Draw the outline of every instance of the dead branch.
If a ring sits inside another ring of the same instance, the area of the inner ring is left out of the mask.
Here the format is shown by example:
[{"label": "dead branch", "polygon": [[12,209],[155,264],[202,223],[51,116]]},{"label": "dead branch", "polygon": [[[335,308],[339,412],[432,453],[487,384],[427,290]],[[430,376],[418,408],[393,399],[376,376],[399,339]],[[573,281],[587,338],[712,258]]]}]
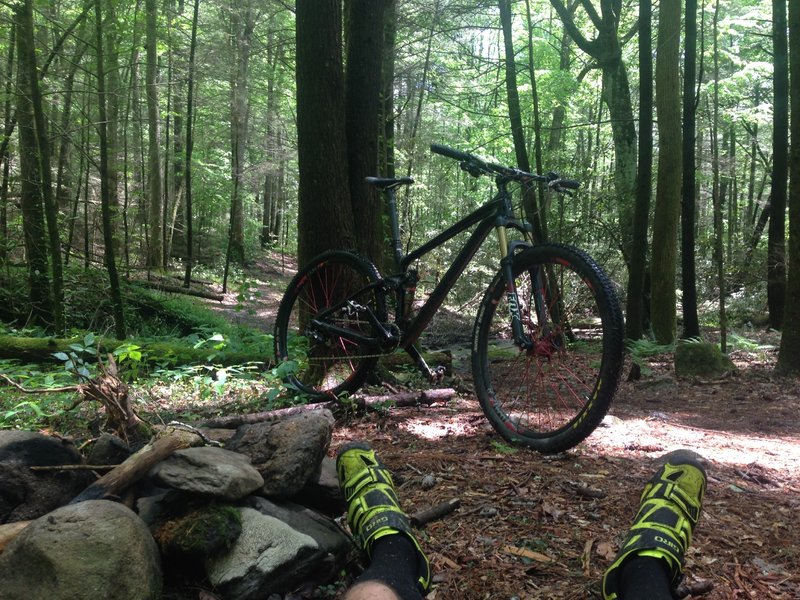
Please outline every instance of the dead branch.
[{"label": "dead branch", "polygon": [[131,485],[146,475],[153,466],[166,458],[177,450],[190,447],[203,445],[202,438],[197,434],[182,428],[170,427],[165,429],[145,446],[87,488],[72,500],[69,504],[73,504],[87,500],[118,497]]},{"label": "dead branch", "polygon": [[412,525],[416,526],[420,526],[441,518],[453,512],[460,507],[460,499],[454,498],[450,500],[439,504],[429,509],[417,512],[409,516]]},{"label": "dead branch", "polygon": [[31,393],[35,393],[37,394],[44,393],[67,392],[80,391],[80,385],[74,385],[55,388],[26,388],[15,382],[6,375],[4,374],[0,374],[0,378],[6,381],[8,385],[10,385],[22,392],[30,394]]}]

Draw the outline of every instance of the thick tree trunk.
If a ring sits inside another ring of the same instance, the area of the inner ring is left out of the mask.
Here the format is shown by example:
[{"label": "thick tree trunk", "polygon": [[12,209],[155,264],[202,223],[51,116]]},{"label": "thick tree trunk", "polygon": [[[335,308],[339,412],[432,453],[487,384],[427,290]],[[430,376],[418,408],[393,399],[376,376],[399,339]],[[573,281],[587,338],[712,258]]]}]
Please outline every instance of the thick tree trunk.
[{"label": "thick tree trunk", "polygon": [[354,247],[352,207],[349,192],[344,111],[344,85],[341,58],[341,3],[335,0],[298,0],[296,4],[296,30],[297,54],[296,61],[298,160],[299,164],[298,257],[300,265],[307,263],[317,254],[328,249]]},{"label": "thick tree trunk", "polygon": [[10,158],[8,150],[8,140],[10,139],[12,127],[11,110],[12,87],[13,79],[14,54],[16,43],[16,25],[13,21],[9,30],[8,53],[6,64],[4,93],[5,97],[4,105],[3,142],[0,157],[2,164],[2,180],[0,184],[0,263],[5,263],[7,256],[8,222],[8,202],[9,192]]},{"label": "thick tree trunk", "polygon": [[346,125],[349,186],[355,230],[359,233],[356,239],[356,248],[378,265],[382,264],[384,251],[383,202],[375,187],[365,182],[365,177],[378,175],[378,142],[380,134],[380,124],[379,120],[382,83],[384,14],[387,0],[350,0],[349,5],[346,84]]},{"label": "thick tree trunk", "polygon": [[653,233],[651,292],[651,315],[653,332],[658,343],[667,344],[674,342],[676,334],[676,291],[677,241],[681,202],[682,149],[679,63],[680,45],[681,5],[677,2],[665,2],[660,5],[658,32],[658,50],[656,66],[656,100],[658,116],[659,147],[657,187]]}]

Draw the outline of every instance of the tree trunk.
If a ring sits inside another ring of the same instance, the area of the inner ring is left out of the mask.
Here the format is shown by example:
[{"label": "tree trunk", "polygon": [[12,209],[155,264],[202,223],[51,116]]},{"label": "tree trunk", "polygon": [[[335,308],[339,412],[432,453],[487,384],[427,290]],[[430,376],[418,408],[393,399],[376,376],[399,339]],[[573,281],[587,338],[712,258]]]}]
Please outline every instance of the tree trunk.
[{"label": "tree trunk", "polygon": [[159,111],[157,72],[157,0],[146,0],[146,87],[148,122],[148,216],[147,267],[161,268],[164,262],[162,208],[162,198]]},{"label": "tree trunk", "polygon": [[11,113],[12,83],[14,60],[14,53],[16,42],[16,23],[12,22],[9,29],[8,56],[6,63],[5,82],[4,120],[3,127],[4,136],[2,150],[0,157],[2,164],[2,181],[0,185],[0,264],[5,263],[7,257],[8,223],[8,214],[7,210],[8,204],[10,167],[10,157],[8,149],[8,141],[11,135],[12,124]]},{"label": "tree trunk", "polygon": [[28,63],[36,55],[32,45],[33,35],[32,7],[30,0],[26,0],[15,8],[14,14],[17,37],[16,41],[18,58],[17,87],[21,92],[17,94],[17,107],[16,111],[18,127],[21,186],[20,200],[29,284],[29,295],[33,320],[45,326],[52,325],[52,302],[49,276],[48,258],[42,192],[41,164],[38,147],[33,104],[30,91],[32,87],[31,75],[35,72],[35,66]]},{"label": "tree trunk", "polygon": [[382,86],[381,111],[382,134],[379,145],[379,173],[386,177],[395,177],[395,160],[394,155],[395,139],[394,88],[396,41],[397,25],[396,0],[389,0],[384,11],[383,64],[381,76]]},{"label": "tree trunk", "polygon": [[384,251],[383,202],[375,187],[365,182],[365,177],[378,175],[378,142],[381,131],[379,119],[382,84],[384,14],[387,0],[350,0],[349,5],[346,82],[346,103],[345,110],[350,193],[355,230],[359,233],[356,239],[356,248],[378,265],[382,265]]},{"label": "tree trunk", "polygon": [[[499,0],[500,15],[505,51],[505,75],[509,118],[517,165],[522,171],[531,171],[522,121],[516,74],[515,54],[513,49],[512,20],[510,0]],[[532,223],[534,239],[541,242],[546,240],[546,224],[533,188],[526,187],[523,199],[527,220]]]},{"label": "tree trunk", "polygon": [[591,2],[582,2],[597,30],[597,37],[591,40],[586,39],[575,23],[575,19],[561,0],[550,0],[563,22],[566,30],[577,45],[597,62],[602,71],[604,98],[609,109],[615,153],[614,182],[623,250],[626,263],[630,261],[633,233],[634,201],[636,186],[637,152],[636,148],[637,138],[630,95],[630,89],[618,31],[621,3],[605,1],[601,3],[601,14],[597,14]]},{"label": "tree trunk", "polygon": [[296,44],[297,122],[299,177],[298,207],[298,259],[300,264],[306,264],[317,254],[328,249],[354,247],[352,206],[349,195],[344,109],[344,86],[341,59],[341,3],[335,0],[296,0]]},{"label": "tree trunk", "polygon": [[726,288],[723,248],[723,226],[720,185],[720,175],[718,134],[719,114],[719,51],[718,47],[719,31],[718,23],[720,2],[716,0],[713,21],[713,58],[714,62],[713,83],[713,115],[711,149],[712,153],[713,187],[712,195],[713,199],[714,241],[714,260],[719,299],[720,348],[723,353],[727,352]]},{"label": "tree trunk", "polygon": [[685,19],[685,48],[683,94],[682,180],[681,195],[681,268],[682,282],[683,338],[696,338],[700,336],[697,302],[695,259],[695,186],[696,100],[695,85],[696,87],[697,0],[686,0]]},{"label": "tree trunk", "polygon": [[791,112],[794,117],[791,121],[791,150],[789,162],[790,177],[789,198],[789,237],[788,252],[789,266],[786,290],[786,303],[777,368],[782,373],[800,373],[800,117],[800,51],[800,7],[797,2],[789,2],[788,14],[791,101]]},{"label": "tree trunk", "polygon": [[682,148],[679,63],[680,47],[681,4],[677,2],[663,2],[659,8],[658,46],[655,81],[659,139],[658,172],[652,248],[651,305],[651,315],[653,332],[657,342],[661,344],[671,344],[676,337],[676,289],[677,243],[681,201]]},{"label": "tree trunk", "polygon": [[646,300],[645,302],[647,261],[648,227],[652,187],[653,131],[652,132],[653,110],[652,16],[652,8],[650,0],[639,0],[639,55],[640,75],[638,169],[632,238],[626,306],[626,337],[635,342],[643,337],[645,329]]},{"label": "tree trunk", "polygon": [[194,0],[189,60],[187,78],[187,99],[186,138],[185,181],[185,197],[186,207],[185,228],[186,250],[186,265],[184,281],[184,286],[189,288],[194,261],[193,246],[193,226],[192,169],[193,133],[195,58],[198,18],[199,12],[199,0]]},{"label": "tree trunk", "polygon": [[112,217],[113,211],[111,198],[112,194],[110,189],[111,183],[109,176],[109,150],[107,131],[109,122],[107,117],[106,104],[104,55],[103,26],[100,1],[95,3],[98,100],[99,117],[98,130],[100,146],[100,159],[101,207],[104,243],[104,258],[109,277],[109,284],[117,339],[122,340],[126,338],[126,328],[123,303],[115,259]]},{"label": "tree trunk", "polygon": [[788,58],[786,0],[772,0],[773,18],[773,36],[774,58],[773,85],[774,92],[773,111],[773,160],[771,206],[768,235],[767,282],[769,316],[769,327],[778,330],[782,327],[786,289],[785,242],[785,218],[787,198],[789,124],[788,105]]}]

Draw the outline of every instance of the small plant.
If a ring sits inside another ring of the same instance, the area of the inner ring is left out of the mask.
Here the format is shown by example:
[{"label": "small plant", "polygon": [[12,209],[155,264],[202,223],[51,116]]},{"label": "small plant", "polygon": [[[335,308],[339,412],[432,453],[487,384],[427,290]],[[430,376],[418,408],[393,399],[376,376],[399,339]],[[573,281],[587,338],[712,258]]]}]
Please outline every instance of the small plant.
[{"label": "small plant", "polygon": [[675,348],[674,344],[661,345],[651,340],[643,339],[635,341],[627,340],[627,347],[633,363],[639,367],[641,374],[647,376],[652,374],[652,371],[646,363],[645,358],[673,352]]},{"label": "small plant", "polygon": [[514,454],[518,452],[518,448],[514,447],[502,442],[496,440],[492,440],[491,444],[495,451],[501,454],[505,454],[510,455]]},{"label": "small plant", "polygon": [[87,380],[92,377],[89,367],[88,360],[92,357],[96,356],[98,351],[94,334],[88,333],[81,342],[69,344],[70,352],[59,352],[53,353],[53,356],[64,363],[64,369],[75,376],[79,379]]}]

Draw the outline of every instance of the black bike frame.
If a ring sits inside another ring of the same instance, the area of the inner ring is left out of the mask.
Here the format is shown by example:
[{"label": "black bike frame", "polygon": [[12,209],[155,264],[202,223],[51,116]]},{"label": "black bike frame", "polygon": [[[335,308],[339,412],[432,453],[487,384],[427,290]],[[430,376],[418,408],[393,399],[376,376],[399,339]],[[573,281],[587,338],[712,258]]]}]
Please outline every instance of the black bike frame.
[{"label": "black bike frame", "polygon": [[[430,370],[414,345],[442,304],[447,295],[493,229],[498,231],[502,256],[501,261],[507,281],[513,281],[509,257],[513,255],[514,246],[524,242],[507,243],[505,232],[509,227],[530,235],[530,225],[514,218],[510,195],[506,189],[507,179],[498,176],[496,182],[499,189],[494,198],[424,244],[406,254],[402,254],[394,189],[387,189],[396,265],[400,273],[384,279],[403,281],[406,277],[410,266],[417,260],[471,227],[477,226],[439,282],[435,287],[416,315],[406,326],[401,328],[402,334],[399,346],[411,355],[420,369],[430,374]],[[396,322],[403,323],[408,318],[406,314],[405,289],[399,284],[397,291],[397,309]],[[523,336],[520,324],[518,332],[515,326],[515,334]],[[516,300],[516,290],[509,291]]]}]

